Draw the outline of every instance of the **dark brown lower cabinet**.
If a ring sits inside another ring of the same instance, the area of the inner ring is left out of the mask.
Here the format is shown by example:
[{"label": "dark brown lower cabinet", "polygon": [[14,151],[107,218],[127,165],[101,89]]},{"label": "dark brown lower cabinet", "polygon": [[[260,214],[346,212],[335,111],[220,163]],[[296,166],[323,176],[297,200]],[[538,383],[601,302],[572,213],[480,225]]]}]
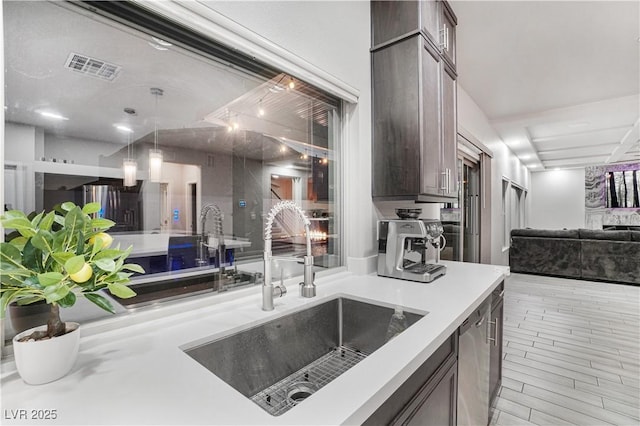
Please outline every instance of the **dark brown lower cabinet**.
[{"label": "dark brown lower cabinet", "polygon": [[422,366],[421,366],[362,424],[367,425],[417,425],[422,426],[435,425],[439,426],[456,424],[457,398],[457,366],[458,336],[457,331],[447,339]]},{"label": "dark brown lower cabinet", "polygon": [[456,426],[457,398],[457,362],[453,356],[445,365],[441,373],[436,375],[429,380],[414,398],[396,418],[391,424],[396,425],[408,425],[415,426],[436,425],[441,426],[445,425]]},{"label": "dark brown lower cabinet", "polygon": [[504,303],[503,297],[504,293],[504,282],[493,292],[491,318],[489,334],[489,339],[491,343],[490,352],[489,394],[490,396],[489,411],[491,411],[491,407],[500,388],[502,379],[503,331]]}]

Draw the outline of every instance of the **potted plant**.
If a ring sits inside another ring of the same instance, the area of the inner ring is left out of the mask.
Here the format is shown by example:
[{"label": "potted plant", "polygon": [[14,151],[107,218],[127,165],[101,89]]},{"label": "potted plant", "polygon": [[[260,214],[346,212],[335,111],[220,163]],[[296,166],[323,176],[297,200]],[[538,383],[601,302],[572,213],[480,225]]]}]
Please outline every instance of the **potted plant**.
[{"label": "potted plant", "polygon": [[121,298],[133,297],[137,294],[128,287],[133,272],[144,273],[143,268],[136,264],[124,263],[132,249],[110,248],[113,239],[106,231],[115,224],[112,220],[90,217],[101,209],[100,203],[89,203],[81,207],[67,201],[50,212],[43,212],[30,219],[25,213],[16,210],[8,211],[0,218],[3,228],[17,230],[9,241],[0,243],[0,315],[4,318],[8,306],[13,302],[23,306],[43,301],[51,307],[47,324],[17,334],[13,340],[15,360],[19,374],[28,384],[38,384],[50,382],[66,375],[76,360],[79,344],[79,325],[75,323],[62,323],[59,309],[73,306],[78,296],[82,296],[108,312],[115,313],[112,303],[100,293],[105,290]]}]

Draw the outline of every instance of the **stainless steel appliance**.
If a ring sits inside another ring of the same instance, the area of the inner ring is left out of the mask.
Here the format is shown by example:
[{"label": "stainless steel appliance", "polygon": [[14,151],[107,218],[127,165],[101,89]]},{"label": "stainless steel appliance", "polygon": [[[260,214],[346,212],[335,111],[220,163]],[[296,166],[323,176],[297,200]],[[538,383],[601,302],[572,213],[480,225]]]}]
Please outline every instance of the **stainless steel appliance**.
[{"label": "stainless steel appliance", "polygon": [[490,347],[488,335],[489,320],[491,304],[489,299],[471,314],[460,327],[458,366],[458,389],[457,424],[461,426],[466,425],[486,425],[489,411],[489,382],[490,360]]},{"label": "stainless steel appliance", "polygon": [[95,214],[96,217],[103,217],[114,221],[116,224],[111,230],[112,232],[133,231],[141,230],[141,200],[138,186],[127,188],[113,184],[92,184],[92,185],[82,185],[82,198],[83,204],[94,202],[100,203],[101,207],[100,211]]},{"label": "stainless steel appliance", "polygon": [[417,219],[417,209],[401,210],[396,212],[402,218],[382,220],[378,221],[378,275],[420,282],[430,282],[446,273],[446,267],[440,263],[440,250],[444,247],[443,228],[440,220],[424,219]]}]

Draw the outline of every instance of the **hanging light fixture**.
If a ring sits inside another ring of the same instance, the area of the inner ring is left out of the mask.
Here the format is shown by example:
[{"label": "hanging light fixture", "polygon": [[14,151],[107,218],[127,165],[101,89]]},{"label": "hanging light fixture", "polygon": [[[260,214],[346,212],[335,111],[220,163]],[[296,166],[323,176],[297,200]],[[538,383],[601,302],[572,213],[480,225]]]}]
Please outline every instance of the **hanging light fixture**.
[{"label": "hanging light fixture", "polygon": [[131,133],[130,130],[127,134],[127,157],[123,161],[123,171],[124,175],[123,184],[126,187],[131,187],[137,185],[137,161],[131,158]]},{"label": "hanging light fixture", "polygon": [[155,98],[155,106],[154,129],[154,148],[149,150],[149,178],[150,182],[161,182],[163,156],[162,151],[158,149],[158,97],[163,95],[163,90],[159,88],[151,88],[150,91]]}]

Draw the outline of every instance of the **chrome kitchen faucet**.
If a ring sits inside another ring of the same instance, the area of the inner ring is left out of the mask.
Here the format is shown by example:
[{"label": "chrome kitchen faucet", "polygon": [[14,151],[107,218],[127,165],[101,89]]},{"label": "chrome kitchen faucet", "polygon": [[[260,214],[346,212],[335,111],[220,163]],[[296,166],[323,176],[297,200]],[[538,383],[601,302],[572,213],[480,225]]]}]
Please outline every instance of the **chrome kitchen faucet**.
[{"label": "chrome kitchen faucet", "polygon": [[262,309],[266,311],[270,311],[274,309],[273,299],[276,291],[281,298],[286,292],[286,288],[281,284],[274,287],[272,282],[271,265],[272,260],[298,261],[299,259],[291,257],[274,257],[272,254],[272,232],[273,222],[277,214],[284,210],[291,210],[295,212],[302,221],[304,225],[306,240],[306,254],[304,257],[304,280],[300,285],[300,295],[307,298],[316,297],[316,287],[314,281],[314,275],[312,270],[313,264],[313,258],[311,250],[310,222],[300,207],[293,202],[285,200],[276,204],[268,213],[265,228],[264,270],[263,298]]},{"label": "chrome kitchen faucet", "polygon": [[223,229],[223,215],[219,207],[215,204],[208,204],[201,208],[200,218],[201,224],[201,233],[199,245],[199,256],[196,262],[198,266],[205,266],[209,264],[208,244],[206,230],[205,231],[207,215],[209,212],[213,212],[214,226],[213,235],[217,240],[217,245],[219,264],[221,270],[224,269],[223,264],[225,257],[225,251]]}]

